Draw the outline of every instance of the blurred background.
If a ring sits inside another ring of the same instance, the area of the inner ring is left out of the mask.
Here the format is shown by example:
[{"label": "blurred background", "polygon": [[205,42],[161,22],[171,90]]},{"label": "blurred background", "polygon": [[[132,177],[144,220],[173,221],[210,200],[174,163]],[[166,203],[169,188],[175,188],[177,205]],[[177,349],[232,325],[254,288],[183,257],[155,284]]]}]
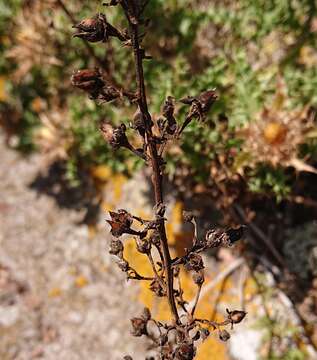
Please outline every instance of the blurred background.
[{"label": "blurred background", "polygon": [[[166,150],[166,194],[168,201],[168,234],[173,253],[178,256],[190,242],[193,230],[182,225],[182,209],[192,210],[197,218],[201,236],[214,225],[225,227],[246,223],[248,230],[242,242],[231,249],[221,249],[206,255],[208,281],[198,314],[213,319],[221,319],[227,308],[244,308],[248,313],[247,320],[235,328],[231,340],[225,344],[213,336],[199,347],[197,359],[317,359],[317,119],[317,3],[313,0],[164,0],[151,0],[145,13],[151,19],[143,45],[152,59],[144,62],[150,110],[155,120],[159,117],[165,98],[171,94],[177,99],[189,95],[196,95],[205,89],[216,88],[219,98],[204,124],[192,123],[186,130],[180,143],[171,143]],[[99,67],[108,81],[135,91],[134,65],[129,50],[116,40],[100,44],[88,44],[72,36],[72,24],[103,11],[109,22],[125,28],[125,21],[119,9],[104,7],[100,0],[0,0],[0,229],[0,359],[120,359],[129,352],[136,359],[143,359],[147,344],[129,334],[129,320],[145,305],[151,307],[157,319],[168,319],[168,308],[165,302],[155,299],[145,286],[125,281],[124,274],[119,273],[107,252],[109,236],[105,221],[109,210],[125,208],[141,216],[150,217],[152,207],[151,188],[141,161],[122,149],[114,153],[105,143],[98,131],[99,121],[106,119],[115,124],[130,122],[136,108],[127,103],[98,104],[70,84],[70,77],[76,69]],[[151,271],[142,256],[134,252],[131,239],[126,239],[127,256],[142,272]],[[188,277],[184,274],[185,296],[189,302],[196,292]],[[178,119],[184,119],[184,108],[179,108]]]}]

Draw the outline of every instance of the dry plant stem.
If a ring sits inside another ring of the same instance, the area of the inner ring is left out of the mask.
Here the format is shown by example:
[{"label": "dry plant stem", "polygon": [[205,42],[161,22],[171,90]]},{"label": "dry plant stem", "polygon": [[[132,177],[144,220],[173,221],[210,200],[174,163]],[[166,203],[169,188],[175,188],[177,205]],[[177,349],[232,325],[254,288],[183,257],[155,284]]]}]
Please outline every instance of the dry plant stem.
[{"label": "dry plant stem", "polygon": [[193,317],[198,303],[201,291],[202,285],[201,283],[199,286],[198,284],[198,287],[195,300],[194,299],[194,304],[191,311],[191,316]]},{"label": "dry plant stem", "polygon": [[[128,13],[126,13],[130,28],[135,62],[136,77],[138,90],[138,104],[141,112],[145,119],[146,135],[146,145],[148,145],[150,161],[152,169],[152,181],[154,189],[155,201],[156,206],[163,204],[162,183],[162,177],[156,145],[153,136],[151,126],[151,117],[148,110],[145,88],[142,59],[142,55],[139,44],[139,40],[138,25],[131,23]],[[164,221],[164,219],[160,217],[158,228],[161,244],[163,256],[164,267],[166,271],[167,296],[171,312],[175,321],[179,323],[179,318],[174,296],[173,275],[173,271],[171,267],[171,258],[168,245]]]}]

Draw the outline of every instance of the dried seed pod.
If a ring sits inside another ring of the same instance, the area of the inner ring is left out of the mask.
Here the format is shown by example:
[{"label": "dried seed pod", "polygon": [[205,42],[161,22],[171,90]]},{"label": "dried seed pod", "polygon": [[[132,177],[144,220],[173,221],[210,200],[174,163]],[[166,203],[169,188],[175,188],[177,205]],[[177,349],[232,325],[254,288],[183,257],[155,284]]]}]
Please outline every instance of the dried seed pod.
[{"label": "dried seed pod", "polygon": [[143,318],[142,318],[135,317],[130,320],[132,325],[132,335],[138,337],[142,336],[143,335],[147,335],[147,320],[146,320]]},{"label": "dried seed pod", "polygon": [[177,124],[173,114],[174,114],[174,110],[175,108],[174,103],[174,99],[170,96],[168,96],[163,107],[163,115],[166,119],[167,121],[167,125],[166,129],[167,133],[171,135],[175,133],[177,129]]},{"label": "dried seed pod", "polygon": [[73,73],[71,80],[72,85],[78,88],[87,92],[92,96],[96,97],[104,86],[106,84],[105,83],[102,78],[102,75],[98,69],[82,69],[84,70],[79,70]]},{"label": "dried seed pod", "polygon": [[227,342],[230,338],[230,335],[228,331],[224,329],[223,330],[219,330],[219,339],[225,342],[226,340]]},{"label": "dried seed pod", "polygon": [[130,148],[131,146],[128,140],[125,132],[126,128],[124,124],[122,124],[118,127],[116,128],[114,127],[109,123],[105,121],[102,121],[99,127],[102,135],[108,144],[115,150],[121,147],[125,147]]},{"label": "dried seed pod", "polygon": [[105,85],[100,91],[97,97],[94,97],[102,101],[109,102],[114,100],[120,98],[122,94],[121,94],[119,90],[114,87],[110,85]]},{"label": "dried seed pod", "polygon": [[201,256],[195,253],[190,253],[184,265],[186,270],[189,271],[191,271],[192,270],[197,272],[203,269],[204,268],[204,264]]},{"label": "dried seed pod", "polygon": [[183,218],[185,222],[191,222],[193,218],[193,213],[190,211],[185,211],[184,209],[183,214]]},{"label": "dried seed pod", "polygon": [[235,242],[240,240],[244,234],[246,227],[247,226],[243,225],[239,227],[234,229],[235,228],[230,228],[225,232],[227,236],[227,237],[224,242],[224,245],[232,246]]},{"label": "dried seed pod", "polygon": [[144,117],[138,106],[138,108],[133,117],[133,129],[137,130],[142,137],[144,137],[145,136],[146,126]]},{"label": "dried seed pod", "polygon": [[228,314],[228,318],[233,324],[237,324],[241,322],[243,320],[247,313],[245,311],[239,310],[229,311],[227,308],[226,310]]},{"label": "dried seed pod", "polygon": [[178,360],[190,360],[194,359],[195,353],[195,349],[193,345],[193,344],[188,343],[185,343],[181,344],[176,348],[173,359]]},{"label": "dried seed pod", "polygon": [[186,105],[190,105],[194,102],[195,98],[196,97],[189,96],[179,99],[180,102]]},{"label": "dried seed pod", "polygon": [[151,235],[149,239],[149,240],[154,246],[159,247],[160,245],[161,239],[160,235],[158,231],[154,231]]},{"label": "dried seed pod", "polygon": [[221,246],[223,241],[224,233],[222,230],[218,229],[210,229],[212,230],[208,230],[205,237],[206,243],[205,243],[207,248],[213,248]]},{"label": "dried seed pod", "polygon": [[210,334],[209,330],[205,328],[201,328],[200,331],[202,340],[204,340],[208,338]]},{"label": "dried seed pod", "polygon": [[110,243],[110,248],[109,252],[110,254],[120,256],[118,255],[122,254],[124,247],[122,242],[118,239],[112,239]]},{"label": "dried seed pod", "polygon": [[97,42],[101,41],[105,42],[111,37],[116,37],[123,41],[127,40],[120,31],[113,26],[107,22],[105,14],[99,13],[94,16],[94,17],[82,20],[81,22],[73,26],[73,28],[77,29],[73,36],[78,37],[90,42]]},{"label": "dried seed pod", "polygon": [[163,112],[162,110],[163,115],[165,118],[169,118],[169,117],[173,116],[175,107],[174,105],[174,101],[172,97],[170,96],[168,96],[163,107]]},{"label": "dried seed pod", "polygon": [[216,90],[208,90],[203,92],[198,96],[198,98],[197,99],[200,105],[202,113],[204,114],[208,112],[213,104],[217,99],[218,97],[215,91]]},{"label": "dried seed pod", "polygon": [[201,286],[203,283],[205,279],[204,280],[204,275],[203,271],[199,271],[201,272],[197,272],[193,273],[192,278],[195,284],[199,286]]}]

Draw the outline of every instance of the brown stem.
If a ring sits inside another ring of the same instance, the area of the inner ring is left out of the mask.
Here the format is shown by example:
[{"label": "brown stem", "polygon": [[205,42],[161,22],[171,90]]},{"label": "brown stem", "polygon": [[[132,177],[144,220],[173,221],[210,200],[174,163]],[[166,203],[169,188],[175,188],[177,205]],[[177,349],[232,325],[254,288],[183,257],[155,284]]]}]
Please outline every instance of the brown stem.
[{"label": "brown stem", "polygon": [[[152,181],[154,189],[155,199],[156,206],[163,203],[162,182],[162,177],[156,145],[153,137],[151,125],[152,123],[151,117],[148,110],[145,86],[142,59],[142,53],[140,49],[139,40],[138,24],[132,23],[130,14],[127,11],[126,6],[122,6],[128,20],[131,34],[135,63],[136,76],[138,92],[138,104],[145,121],[146,134],[145,141],[148,147],[151,166],[152,168]],[[164,267],[166,270],[167,296],[171,312],[176,322],[180,322],[175,300],[173,281],[173,271],[171,265],[171,260],[165,228],[164,219],[160,217],[158,228],[163,256]],[[131,5],[130,11],[134,10]]]},{"label": "brown stem", "polygon": [[202,284],[199,284],[198,287],[195,300],[194,303],[194,304],[191,311],[191,316],[193,317],[198,303],[199,299],[202,286]]},{"label": "brown stem", "polygon": [[[133,268],[130,266],[129,265],[129,269],[130,275],[128,272],[128,275],[129,279],[138,280],[144,280],[153,281],[154,279],[153,277],[149,277],[141,275]],[[131,275],[131,271],[134,276],[132,277]]]}]

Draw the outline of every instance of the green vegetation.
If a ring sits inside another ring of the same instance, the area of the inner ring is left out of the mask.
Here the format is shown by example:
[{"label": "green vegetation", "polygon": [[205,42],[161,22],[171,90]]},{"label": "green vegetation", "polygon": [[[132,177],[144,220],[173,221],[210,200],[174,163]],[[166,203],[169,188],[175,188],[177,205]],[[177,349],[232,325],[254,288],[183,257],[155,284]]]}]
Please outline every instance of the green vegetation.
[{"label": "green vegetation", "polygon": [[[177,99],[188,94],[197,95],[201,90],[215,87],[220,96],[205,124],[194,123],[186,130],[181,152],[173,147],[167,149],[167,169],[171,180],[177,176],[177,168],[187,168],[197,184],[212,185],[211,168],[220,161],[227,167],[227,182],[237,174],[242,175],[252,193],[269,193],[281,200],[291,193],[296,176],[286,168],[294,167],[293,158],[313,167],[317,159],[317,140],[316,125],[311,118],[311,109],[317,105],[317,60],[316,41],[317,27],[316,6],[314,1],[259,0],[221,1],[210,2],[206,1],[172,0],[167,1],[153,0],[147,10],[151,19],[144,47],[153,60],[145,61],[145,76],[149,94],[151,113],[157,118],[166,96],[173,94]],[[0,73],[5,79],[6,95],[1,102],[2,113],[14,113],[17,119],[13,129],[9,120],[3,122],[8,133],[14,132],[17,140],[12,144],[23,151],[39,149],[51,155],[51,159],[61,159],[68,163],[69,177],[75,181],[77,168],[104,163],[119,171],[128,171],[120,157],[131,156],[121,150],[118,157],[113,157],[96,129],[101,119],[108,118],[115,123],[131,121],[132,115],[127,108],[98,104],[72,89],[69,79],[74,69],[99,66],[88,54],[85,44],[79,39],[69,42],[72,22],[57,1],[8,1],[0,0],[0,20],[1,48]],[[101,48],[92,44],[93,50],[104,66],[103,70],[117,83],[130,90],[134,90],[132,64],[125,47],[115,40]],[[116,9],[103,7],[100,1],[81,1],[65,3],[77,20],[93,12],[103,11],[110,22],[120,23],[121,19]],[[129,172],[140,164],[131,158]],[[299,117],[307,121],[309,126],[293,126],[300,122]],[[182,107],[177,118],[183,120]],[[303,171],[297,164],[294,170]]]}]

